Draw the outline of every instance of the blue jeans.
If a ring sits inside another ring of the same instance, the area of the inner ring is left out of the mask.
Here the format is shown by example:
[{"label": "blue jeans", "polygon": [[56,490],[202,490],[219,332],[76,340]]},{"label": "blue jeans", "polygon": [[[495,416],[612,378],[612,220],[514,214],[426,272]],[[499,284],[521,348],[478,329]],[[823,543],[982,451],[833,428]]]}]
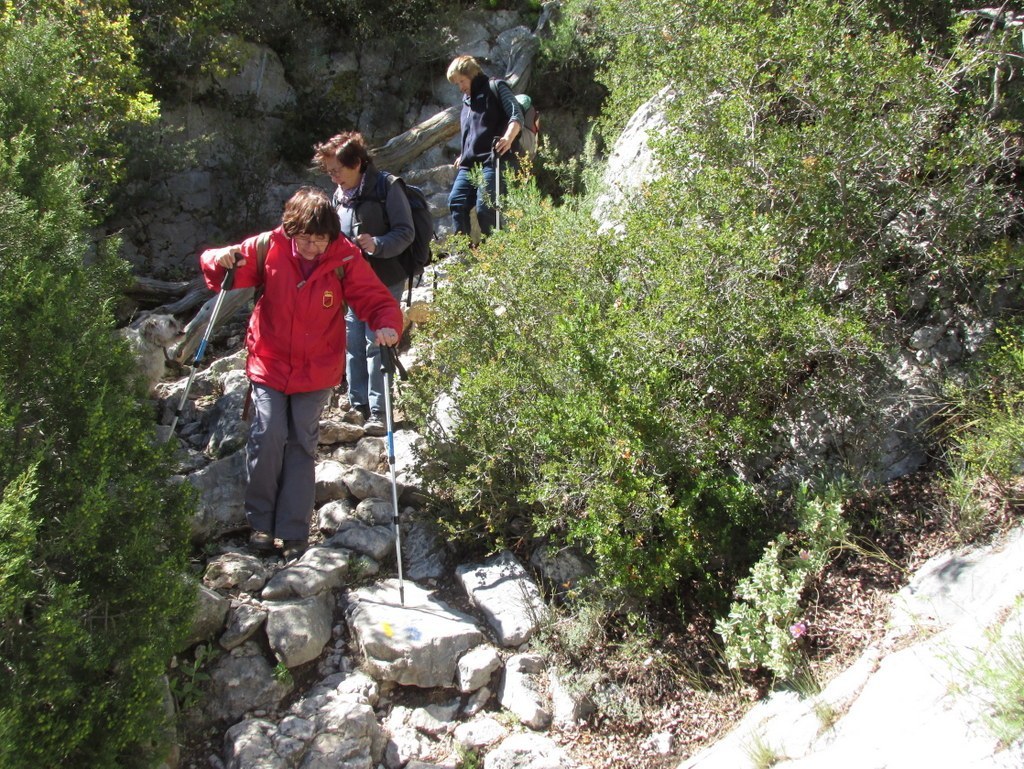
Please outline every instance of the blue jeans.
[{"label": "blue jeans", "polygon": [[[453,227],[457,233],[469,234],[471,230],[470,213],[475,206],[481,234],[487,235],[493,230],[496,220],[496,214],[494,206],[495,188],[495,169],[490,164],[471,168],[460,168],[453,184],[448,201],[453,221]],[[505,175],[506,166],[513,163],[510,152],[501,159],[502,174],[500,196],[504,196],[506,189]],[[479,188],[472,181],[471,176],[477,167],[481,168],[483,175],[483,183]]]},{"label": "blue jeans", "polygon": [[[379,414],[383,420],[386,405],[384,393],[384,376],[381,370],[380,349],[375,340],[375,334],[368,324],[358,319],[350,306],[346,315],[346,374],[350,404],[353,408],[368,407],[371,413]],[[394,298],[400,301],[407,282],[403,281],[387,288]],[[394,330],[401,334],[402,328]]]}]

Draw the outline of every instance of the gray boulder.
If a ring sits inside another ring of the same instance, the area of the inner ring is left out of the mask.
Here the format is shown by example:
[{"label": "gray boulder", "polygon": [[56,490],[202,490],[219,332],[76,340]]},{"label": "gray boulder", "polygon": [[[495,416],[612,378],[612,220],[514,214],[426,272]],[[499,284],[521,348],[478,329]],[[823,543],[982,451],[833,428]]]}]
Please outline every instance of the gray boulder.
[{"label": "gray boulder", "polygon": [[188,481],[199,491],[199,501],[191,527],[192,541],[203,543],[219,531],[243,529],[247,526],[243,504],[246,481],[244,452],[236,452],[228,457],[212,462],[204,468],[188,476]]},{"label": "gray boulder", "polygon": [[349,570],[350,556],[348,552],[327,547],[313,547],[308,550],[295,562],[277,572],[266,585],[261,596],[264,600],[277,601],[298,598],[306,598],[341,586]]},{"label": "gray boulder", "polygon": [[296,667],[317,658],[331,638],[334,598],[330,593],[321,593],[311,597],[299,600],[279,603],[273,602],[266,604],[269,613],[266,625],[267,636],[271,648],[282,664],[289,668]]},{"label": "gray boulder", "polygon": [[250,641],[215,660],[210,667],[209,695],[207,699],[206,714],[210,719],[234,722],[247,713],[256,710],[275,708],[292,689],[289,685],[275,678],[273,668],[255,642]]},{"label": "gray boulder", "polygon": [[197,585],[198,599],[196,609],[190,631],[183,648],[187,648],[195,644],[209,639],[218,634],[223,630],[226,617],[230,608],[230,601],[216,592],[203,585]]},{"label": "gray boulder", "polygon": [[458,566],[456,574],[473,603],[483,612],[498,641],[502,646],[517,647],[529,640],[549,613],[536,584],[511,552],[505,550],[482,564]]},{"label": "gray boulder", "polygon": [[329,547],[344,548],[369,557],[379,562],[384,560],[390,556],[394,557],[395,543],[395,534],[392,528],[383,526],[367,525],[358,520],[352,519],[342,522],[338,530],[326,543]]},{"label": "gray boulder", "polygon": [[576,769],[578,765],[569,755],[552,740],[542,735],[522,733],[518,733],[510,736],[484,758],[483,769]]},{"label": "gray boulder", "polygon": [[552,723],[552,712],[546,698],[542,693],[545,689],[545,663],[539,655],[531,654],[519,654],[509,659],[506,665],[499,693],[499,701],[504,708],[512,713],[524,724],[532,729],[539,730],[546,729]]},{"label": "gray boulder", "polygon": [[263,587],[267,580],[267,570],[261,559],[247,553],[237,552],[228,552],[214,558],[208,562],[203,578],[203,584],[212,589],[221,589],[228,590],[236,588],[246,592],[253,592]]},{"label": "gray boulder", "polygon": [[458,659],[469,649],[481,643],[485,638],[471,617],[451,608],[414,583],[405,581],[405,604],[400,606],[397,580],[390,580],[351,592],[348,622],[365,660],[368,673],[377,679],[425,688],[454,686]]},{"label": "gray boulder", "polygon": [[226,629],[219,639],[219,643],[222,648],[229,650],[236,648],[253,636],[265,622],[268,612],[260,606],[235,600],[228,616]]}]

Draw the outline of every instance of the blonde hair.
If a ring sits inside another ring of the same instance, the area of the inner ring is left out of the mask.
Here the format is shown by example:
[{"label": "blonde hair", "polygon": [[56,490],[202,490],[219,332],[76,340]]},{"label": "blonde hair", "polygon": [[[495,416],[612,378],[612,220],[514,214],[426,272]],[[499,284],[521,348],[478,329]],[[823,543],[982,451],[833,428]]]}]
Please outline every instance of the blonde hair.
[{"label": "blonde hair", "polygon": [[483,71],[475,58],[469,55],[460,55],[455,58],[448,67],[447,74],[447,78],[450,82],[454,82],[454,78],[459,75],[472,79]]}]

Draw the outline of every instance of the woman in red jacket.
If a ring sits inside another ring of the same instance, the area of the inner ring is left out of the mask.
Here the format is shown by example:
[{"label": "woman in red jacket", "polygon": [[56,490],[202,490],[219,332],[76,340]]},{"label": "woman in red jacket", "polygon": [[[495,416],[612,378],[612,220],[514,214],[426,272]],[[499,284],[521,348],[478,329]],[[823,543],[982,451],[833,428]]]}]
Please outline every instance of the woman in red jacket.
[{"label": "woman in red jacket", "polygon": [[340,383],[345,367],[345,304],[376,333],[378,345],[393,346],[398,343],[402,320],[399,304],[377,277],[356,246],[341,236],[338,216],[328,196],[319,189],[303,187],[285,203],[281,226],[271,232],[264,260],[260,258],[259,236],[248,238],[240,244],[204,251],[199,258],[207,285],[217,291],[227,268],[235,268],[234,288],[262,286],[263,291],[251,314],[246,341],[248,353],[246,372],[252,384],[253,417],[247,445],[247,487],[244,505],[251,532],[250,545],[261,553],[274,550],[274,538],[282,540],[286,560],[300,556],[308,545],[308,529],[315,496],[315,460],[320,414],[333,388]]}]

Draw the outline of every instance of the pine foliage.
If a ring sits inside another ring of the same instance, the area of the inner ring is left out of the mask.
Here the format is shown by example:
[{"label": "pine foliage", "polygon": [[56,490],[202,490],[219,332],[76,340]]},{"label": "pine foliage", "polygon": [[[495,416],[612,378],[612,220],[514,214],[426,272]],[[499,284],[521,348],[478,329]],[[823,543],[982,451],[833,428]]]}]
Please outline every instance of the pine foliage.
[{"label": "pine foliage", "polygon": [[114,334],[113,308],[129,276],[113,242],[90,244],[85,235],[94,196],[116,180],[119,161],[116,128],[145,115],[133,115],[130,87],[130,55],[125,54],[123,26],[109,20],[98,5],[49,2],[32,6],[5,4],[0,23],[0,234],[0,566],[0,764],[6,768],[127,766],[139,761],[140,745],[154,743],[161,728],[161,675],[190,621],[193,592],[185,580],[189,494],[169,481],[170,451],[154,441],[152,413],[136,399],[132,356]]}]

